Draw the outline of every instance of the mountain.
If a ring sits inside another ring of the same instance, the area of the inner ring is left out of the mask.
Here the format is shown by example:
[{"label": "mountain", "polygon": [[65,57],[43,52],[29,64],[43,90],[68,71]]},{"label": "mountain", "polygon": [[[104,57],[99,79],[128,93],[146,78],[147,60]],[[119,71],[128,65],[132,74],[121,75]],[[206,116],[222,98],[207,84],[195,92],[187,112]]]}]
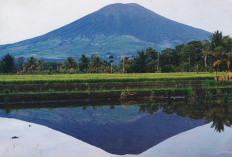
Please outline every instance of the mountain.
[{"label": "mountain", "polygon": [[170,47],[193,40],[202,40],[207,38],[211,34],[206,31],[188,26],[168,19],[149,10],[137,4],[121,4],[117,3],[105,7],[72,23],[41,36],[27,40],[12,44],[0,46],[0,56],[10,53],[16,57],[20,56],[27,57],[33,55],[36,57],[48,59],[64,59],[69,56],[77,58],[82,54],[90,55],[95,54],[99,55],[104,58],[107,55],[119,56],[123,54],[132,55],[138,50],[144,49],[148,47],[153,47],[160,51],[162,48]]}]

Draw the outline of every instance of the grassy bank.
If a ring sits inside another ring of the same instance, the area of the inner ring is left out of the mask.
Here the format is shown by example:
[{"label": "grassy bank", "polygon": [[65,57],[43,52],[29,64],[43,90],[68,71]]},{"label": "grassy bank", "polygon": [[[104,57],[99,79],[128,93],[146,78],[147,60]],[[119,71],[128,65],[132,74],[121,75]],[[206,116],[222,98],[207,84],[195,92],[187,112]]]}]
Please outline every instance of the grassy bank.
[{"label": "grassy bank", "polygon": [[[205,89],[209,90],[224,89],[227,91],[232,87],[232,82],[218,82],[214,81],[214,73],[148,73],[146,74],[95,74],[49,75],[0,75],[0,101],[3,102],[7,101],[11,102],[23,100],[25,101],[40,100],[52,100],[60,99],[58,100],[71,99],[85,100],[104,99],[126,99],[128,98],[133,99],[141,97],[166,97],[172,95],[186,95],[187,91],[193,91],[201,94]],[[220,75],[224,75],[221,72]]]},{"label": "grassy bank", "polygon": [[213,79],[214,75],[213,73],[148,73],[142,74],[71,74],[51,75],[0,75],[0,81],[1,83],[20,82],[24,82],[22,83],[28,82],[32,82],[30,83],[37,82],[89,82],[87,83],[94,82],[109,82],[126,81],[130,81],[128,82],[135,81],[148,81],[157,80],[182,79]]}]

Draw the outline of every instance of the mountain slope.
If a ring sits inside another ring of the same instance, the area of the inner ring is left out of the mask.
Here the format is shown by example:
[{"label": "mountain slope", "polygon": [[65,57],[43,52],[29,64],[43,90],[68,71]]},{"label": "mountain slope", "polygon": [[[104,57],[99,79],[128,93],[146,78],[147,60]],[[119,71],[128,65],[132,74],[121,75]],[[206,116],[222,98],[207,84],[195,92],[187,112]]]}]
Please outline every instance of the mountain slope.
[{"label": "mountain slope", "polygon": [[48,34],[48,36],[59,37],[66,37],[66,38],[78,36],[91,36],[100,34],[109,35],[113,34],[126,35],[131,35],[135,37],[148,42],[152,42],[156,43],[161,44],[165,41],[171,41],[173,42],[178,41],[182,43],[188,40],[192,40],[207,37],[208,33],[204,31],[178,23],[163,17],[136,4],[115,4],[106,7],[97,12],[90,15],[62,28],[52,32]]},{"label": "mountain slope", "polygon": [[160,50],[167,47],[170,47],[193,40],[200,40],[208,38],[210,33],[205,31],[172,21],[153,12],[137,4],[113,4],[103,8],[72,23],[44,35],[32,39],[9,45],[0,46],[0,50],[1,56],[9,52],[15,56],[21,56],[28,57],[32,55],[50,59],[63,59],[66,57],[71,56],[78,58],[82,53],[88,55],[93,54],[97,54],[103,57],[107,54],[116,55],[120,56],[120,54],[133,54],[138,50],[143,49],[150,46]]}]

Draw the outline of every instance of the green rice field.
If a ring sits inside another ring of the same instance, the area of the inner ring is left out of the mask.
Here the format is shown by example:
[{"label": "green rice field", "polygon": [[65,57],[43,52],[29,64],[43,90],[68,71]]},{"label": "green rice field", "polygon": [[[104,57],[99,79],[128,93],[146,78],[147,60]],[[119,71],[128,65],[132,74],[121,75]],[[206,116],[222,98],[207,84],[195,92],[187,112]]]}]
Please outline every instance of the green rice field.
[{"label": "green rice field", "polygon": [[178,79],[213,79],[214,75],[213,73],[148,73],[142,74],[71,74],[51,75],[0,75],[0,82],[2,83],[7,82],[41,82],[55,82],[63,81],[66,82],[103,82],[107,81],[111,82],[122,81],[144,81],[157,80]]},{"label": "green rice field", "polygon": [[[113,100],[135,99],[146,98],[158,98],[176,96],[188,97],[192,93],[203,96],[206,91],[209,91],[215,95],[219,89],[229,93],[232,86],[232,81],[214,81],[214,73],[148,73],[146,74],[85,74],[39,75],[0,75],[0,102],[7,102],[29,101],[40,100],[76,100],[80,101],[93,100],[97,99],[101,101],[106,99]],[[219,75],[223,76],[225,74],[221,73]]]}]

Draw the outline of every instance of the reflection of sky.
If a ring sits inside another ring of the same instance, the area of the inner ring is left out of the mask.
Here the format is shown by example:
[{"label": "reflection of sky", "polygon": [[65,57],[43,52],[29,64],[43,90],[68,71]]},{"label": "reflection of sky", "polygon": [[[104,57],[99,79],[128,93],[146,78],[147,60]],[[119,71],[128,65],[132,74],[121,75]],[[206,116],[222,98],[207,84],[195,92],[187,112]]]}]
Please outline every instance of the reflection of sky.
[{"label": "reflection of sky", "polygon": [[0,110],[0,116],[19,119],[26,121],[43,125],[71,136],[102,149],[109,153],[121,155],[126,154],[140,154],[153,147],[159,143],[173,136],[199,126],[203,125],[204,120],[195,120],[188,118],[179,116],[175,114],[168,114],[161,112],[161,110],[151,115],[145,112],[139,112],[140,108],[137,106],[115,106],[113,110],[108,106],[94,107],[88,107],[84,111],[82,107],[45,109],[25,109],[13,110],[7,114]]},{"label": "reflection of sky", "polygon": [[[58,132],[45,127],[30,123],[14,120],[0,118],[0,129],[1,133],[0,136],[0,148],[1,156],[5,156],[18,157],[19,155],[24,156],[29,156],[38,157],[42,156],[51,157],[55,156],[58,157],[68,156],[89,157],[118,157],[121,155],[113,155],[91,145],[81,141],[65,135]],[[210,124],[202,126],[198,127],[189,131],[184,132],[172,137],[151,148],[147,151],[138,155],[124,155],[121,157],[232,157],[232,128],[226,128],[224,133],[219,133],[210,128]],[[9,137],[15,134],[21,138],[13,141]],[[29,124],[32,126],[28,127]]]},{"label": "reflection of sky", "polygon": [[145,152],[139,155],[139,157],[150,157],[154,156],[161,157],[171,157],[169,156],[176,157],[231,157],[232,155],[232,128],[227,127],[223,133],[219,133],[210,128],[211,124],[206,124],[208,125],[201,126],[191,130],[172,137],[157,145]]},{"label": "reflection of sky", "polygon": [[[199,126],[203,124],[203,120],[192,120],[188,118],[180,117],[174,114],[167,115],[160,110],[153,115],[138,112],[139,108],[135,106],[126,107],[116,106],[113,110],[108,106],[93,109],[91,106],[84,110],[80,107],[72,108],[42,109],[36,109],[14,110],[7,115],[0,109],[0,116],[20,119],[48,126],[54,129],[73,136],[89,144],[84,144],[87,146],[93,145],[111,153],[107,153],[110,157],[112,153],[130,153],[140,149],[141,154],[133,156],[144,157],[195,157],[232,157],[232,128],[225,127],[225,131],[220,133],[216,132],[214,128],[211,128],[211,124]],[[125,157],[131,157],[134,155],[125,155]],[[196,129],[189,130],[189,129],[194,128]]]}]

